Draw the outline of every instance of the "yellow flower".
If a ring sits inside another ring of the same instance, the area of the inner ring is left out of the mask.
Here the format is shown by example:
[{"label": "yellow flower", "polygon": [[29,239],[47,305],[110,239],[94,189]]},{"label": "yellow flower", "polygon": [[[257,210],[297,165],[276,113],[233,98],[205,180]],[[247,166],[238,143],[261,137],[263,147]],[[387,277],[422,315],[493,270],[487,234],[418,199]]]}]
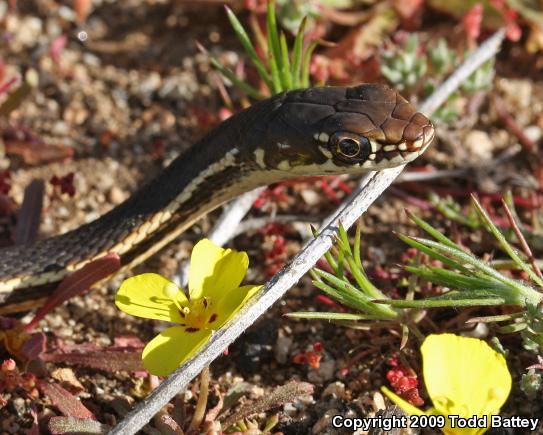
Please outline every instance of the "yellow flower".
[{"label": "yellow flower", "polygon": [[208,341],[213,331],[218,329],[238,311],[245,303],[261,286],[248,285],[239,287],[248,269],[249,260],[246,253],[218,247],[206,238],[195,245],[191,255],[188,288],[189,297],[174,283],[158,274],[148,273],[139,275],[126,279],[121,285],[115,299],[116,307],[129,314],[140,317],[173,322],[179,324],[166,329],[145,346],[142,356],[145,368],[152,374],[166,376],[195,353],[198,348]]},{"label": "yellow flower", "polygon": [[[382,391],[409,415],[445,415],[446,426],[441,430],[446,434],[478,435],[487,431],[491,423],[491,415],[497,415],[510,393],[512,381],[505,359],[482,340],[449,334],[429,335],[421,346],[423,365],[423,376],[427,391],[433,404],[433,408],[423,411],[410,404],[383,386]],[[472,428],[468,427],[460,428],[457,420],[453,421],[448,417],[454,414],[466,419],[474,417],[481,418],[486,417],[486,428],[480,427]]]}]

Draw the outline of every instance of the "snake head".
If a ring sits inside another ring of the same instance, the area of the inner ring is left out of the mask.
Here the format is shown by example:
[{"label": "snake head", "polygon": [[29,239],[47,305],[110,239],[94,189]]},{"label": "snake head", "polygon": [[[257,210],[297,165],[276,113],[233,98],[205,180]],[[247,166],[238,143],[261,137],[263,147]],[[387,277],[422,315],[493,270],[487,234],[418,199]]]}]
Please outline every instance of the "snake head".
[{"label": "snake head", "polygon": [[373,84],[365,84],[354,87],[327,87],[287,92],[282,96],[267,125],[267,142],[264,147],[255,148],[256,163],[263,167],[301,175],[309,174],[354,173],[389,168],[405,164],[415,159],[427,148],[434,138],[434,127],[428,118],[419,112],[399,94],[386,86]]}]

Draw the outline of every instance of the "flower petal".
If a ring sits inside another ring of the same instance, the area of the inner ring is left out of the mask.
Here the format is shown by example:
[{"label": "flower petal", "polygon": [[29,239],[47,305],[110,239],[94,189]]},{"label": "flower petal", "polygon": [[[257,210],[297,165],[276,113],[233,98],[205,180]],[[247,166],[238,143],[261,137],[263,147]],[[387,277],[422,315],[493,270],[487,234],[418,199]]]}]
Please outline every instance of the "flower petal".
[{"label": "flower petal", "polygon": [[248,255],[244,252],[239,252],[229,249],[224,249],[216,245],[208,239],[203,239],[194,246],[191,256],[189,272],[189,293],[191,299],[198,299],[204,296],[217,300],[229,290],[237,288],[245,276],[249,262]]},{"label": "flower petal", "polygon": [[423,415],[426,413],[418,408],[417,408],[406,401],[402,398],[391,391],[387,387],[381,387],[381,391],[392,401],[403,410],[406,414],[411,415]]},{"label": "flower petal", "polygon": [[479,339],[457,336],[453,334],[428,335],[421,347],[423,362],[423,372],[426,388],[433,403],[438,412],[444,415],[454,414],[466,417],[497,414],[509,395],[512,381],[506,362],[503,356],[495,351],[486,343]]},{"label": "flower petal", "polygon": [[[119,289],[115,298],[115,304],[121,310],[129,314],[139,317],[182,323],[183,321],[178,309],[170,298],[166,297],[164,293],[164,288],[168,285],[175,285],[171,281],[160,275],[152,273],[144,273],[124,280]],[[183,292],[179,290],[178,295],[178,301],[184,305],[189,302]]]},{"label": "flower petal", "polygon": [[189,333],[185,331],[185,327],[175,326],[164,330],[146,345],[143,351],[142,355],[144,366],[150,373],[159,376],[167,376],[175,370],[209,339],[212,331],[204,329]]},{"label": "flower petal", "polygon": [[217,316],[211,326],[214,329],[218,329],[236,313],[247,301],[250,298],[263,286],[261,285],[247,285],[232,290],[218,301],[216,308],[216,312]]}]

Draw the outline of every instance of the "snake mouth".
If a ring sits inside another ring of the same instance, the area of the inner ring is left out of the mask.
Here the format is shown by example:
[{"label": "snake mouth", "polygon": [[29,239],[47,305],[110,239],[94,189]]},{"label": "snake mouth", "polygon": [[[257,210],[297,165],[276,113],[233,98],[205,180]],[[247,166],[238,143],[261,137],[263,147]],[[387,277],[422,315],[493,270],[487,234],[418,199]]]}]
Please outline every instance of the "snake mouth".
[{"label": "snake mouth", "polygon": [[372,151],[368,157],[368,161],[363,166],[372,166],[377,169],[386,168],[408,163],[420,156],[433,141],[435,134],[435,130],[432,125],[428,125],[423,128],[423,133],[414,140],[403,140],[397,143],[391,144],[385,144],[372,140],[371,145]]}]

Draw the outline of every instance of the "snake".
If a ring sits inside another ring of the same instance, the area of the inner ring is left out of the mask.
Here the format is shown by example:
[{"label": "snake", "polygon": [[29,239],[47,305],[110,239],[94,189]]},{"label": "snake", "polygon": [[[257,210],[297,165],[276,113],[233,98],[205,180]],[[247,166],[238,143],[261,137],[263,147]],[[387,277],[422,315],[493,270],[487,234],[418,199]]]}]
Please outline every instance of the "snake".
[{"label": "snake", "polygon": [[433,140],[435,131],[432,122],[395,90],[380,84],[363,84],[349,87],[318,87],[288,91],[258,102],[232,116],[183,152],[153,180],[144,185],[125,201],[97,219],[68,232],[29,244],[0,249],[0,312],[24,311],[43,304],[49,293],[65,278],[85,265],[110,253],[118,254],[123,269],[129,269],[150,257],[176,238],[199,218],[229,200],[254,188],[304,176],[344,174],[361,174],[407,164],[421,154]]}]

